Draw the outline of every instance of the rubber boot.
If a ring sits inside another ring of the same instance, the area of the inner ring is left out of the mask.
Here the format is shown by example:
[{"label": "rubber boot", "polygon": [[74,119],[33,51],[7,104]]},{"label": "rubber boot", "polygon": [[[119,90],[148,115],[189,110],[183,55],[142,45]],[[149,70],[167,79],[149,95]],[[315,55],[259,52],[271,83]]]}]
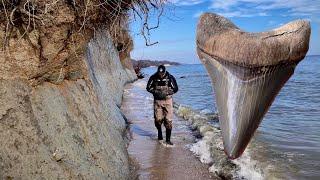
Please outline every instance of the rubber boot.
[{"label": "rubber boot", "polygon": [[171,135],[171,131],[173,130],[169,129],[166,129],[166,142],[168,145],[172,145],[174,144],[170,141]]},{"label": "rubber boot", "polygon": [[158,140],[163,140],[162,131],[161,127],[157,128],[158,130]]}]

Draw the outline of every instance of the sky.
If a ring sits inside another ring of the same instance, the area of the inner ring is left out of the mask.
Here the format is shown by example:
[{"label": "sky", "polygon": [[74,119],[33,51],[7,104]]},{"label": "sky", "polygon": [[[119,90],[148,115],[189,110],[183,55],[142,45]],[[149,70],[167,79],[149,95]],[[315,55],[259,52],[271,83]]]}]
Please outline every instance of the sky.
[{"label": "sky", "polygon": [[[166,60],[190,64],[200,64],[196,53],[195,36],[197,23],[200,15],[205,12],[212,12],[226,17],[243,30],[249,32],[256,32],[267,31],[280,26],[297,19],[306,19],[310,21],[312,29],[308,55],[320,55],[320,0],[169,0],[164,12],[160,19],[160,24],[159,28],[152,30],[149,37],[151,42],[159,42],[152,46],[146,46],[143,36],[140,34],[141,24],[138,20],[132,20],[130,27],[131,34],[134,40],[134,49],[131,53],[132,59]],[[153,14],[149,22],[150,26],[157,24],[156,18],[157,14]]]}]

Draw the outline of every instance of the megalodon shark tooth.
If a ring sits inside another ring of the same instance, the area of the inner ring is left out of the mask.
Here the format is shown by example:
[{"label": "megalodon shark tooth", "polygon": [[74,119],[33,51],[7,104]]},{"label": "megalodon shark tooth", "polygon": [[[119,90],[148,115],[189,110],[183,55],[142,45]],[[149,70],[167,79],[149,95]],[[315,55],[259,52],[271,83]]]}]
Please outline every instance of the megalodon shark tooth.
[{"label": "megalodon shark tooth", "polygon": [[211,13],[205,13],[200,18],[197,29],[197,37],[196,41],[198,54],[200,59],[205,66],[212,81],[215,93],[223,139],[225,153],[232,159],[238,158],[244,151],[249,142],[278,93],[283,86],[294,72],[295,67],[305,56],[308,50],[311,30],[309,21],[299,20],[291,22],[281,27],[268,32],[254,33],[248,33],[241,30],[230,21],[224,17]]}]

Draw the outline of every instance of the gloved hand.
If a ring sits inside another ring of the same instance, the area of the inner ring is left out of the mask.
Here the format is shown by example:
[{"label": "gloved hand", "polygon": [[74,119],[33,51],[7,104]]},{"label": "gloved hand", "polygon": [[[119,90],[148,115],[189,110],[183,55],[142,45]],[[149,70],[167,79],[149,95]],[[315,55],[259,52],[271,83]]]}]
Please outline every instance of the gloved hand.
[{"label": "gloved hand", "polygon": [[172,88],[168,88],[167,95],[173,95],[174,93],[173,89]]}]

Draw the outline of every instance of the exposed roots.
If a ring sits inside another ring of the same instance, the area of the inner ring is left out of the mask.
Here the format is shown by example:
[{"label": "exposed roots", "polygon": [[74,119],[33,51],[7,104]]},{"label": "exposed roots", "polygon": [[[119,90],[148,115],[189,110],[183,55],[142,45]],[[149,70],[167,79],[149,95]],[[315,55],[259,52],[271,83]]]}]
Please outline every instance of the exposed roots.
[{"label": "exposed roots", "polygon": [[[67,7],[69,13],[74,15],[75,17],[74,21],[70,21],[73,27],[72,30],[79,32],[87,32],[89,30],[94,31],[96,27],[105,27],[109,29],[115,41],[117,41],[118,36],[121,36],[120,29],[128,28],[128,19],[129,15],[133,15],[135,19],[137,17],[143,22],[140,33],[145,40],[147,46],[150,46],[159,42],[150,42],[150,31],[159,27],[160,19],[162,15],[164,7],[167,1],[165,0],[53,0],[1,0],[0,12],[1,14],[0,21],[5,27],[5,34],[3,38],[3,48],[7,45],[11,28],[24,29],[24,32],[21,37],[22,38],[27,34],[34,29],[40,29],[40,27],[49,27],[55,25],[56,17],[61,7]],[[157,12],[157,25],[150,27],[149,25],[150,13],[154,13]]]}]

